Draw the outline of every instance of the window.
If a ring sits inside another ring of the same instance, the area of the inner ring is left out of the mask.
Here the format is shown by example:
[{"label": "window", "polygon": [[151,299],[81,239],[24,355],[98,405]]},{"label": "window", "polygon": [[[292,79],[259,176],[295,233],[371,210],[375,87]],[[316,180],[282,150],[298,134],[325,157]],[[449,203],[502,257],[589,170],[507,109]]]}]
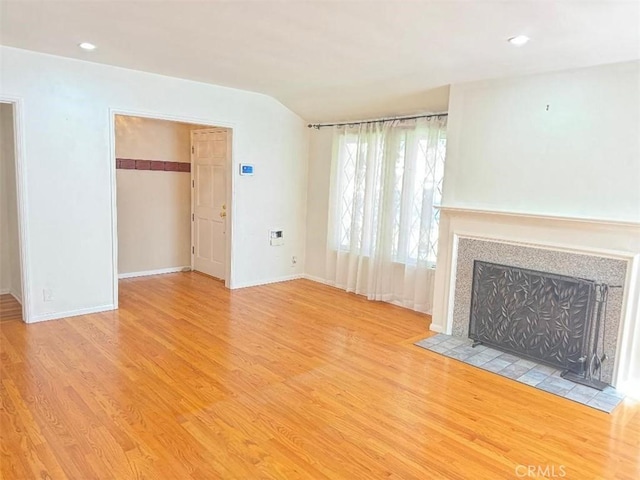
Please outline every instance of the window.
[{"label": "window", "polygon": [[334,244],[337,250],[355,252],[370,257],[379,247],[389,252],[394,262],[408,264],[418,263],[435,265],[437,253],[439,210],[433,207],[441,203],[446,145],[446,119],[427,118],[408,126],[397,123],[386,128],[352,130],[346,127],[337,134],[336,153],[334,202],[336,219],[333,223]]}]

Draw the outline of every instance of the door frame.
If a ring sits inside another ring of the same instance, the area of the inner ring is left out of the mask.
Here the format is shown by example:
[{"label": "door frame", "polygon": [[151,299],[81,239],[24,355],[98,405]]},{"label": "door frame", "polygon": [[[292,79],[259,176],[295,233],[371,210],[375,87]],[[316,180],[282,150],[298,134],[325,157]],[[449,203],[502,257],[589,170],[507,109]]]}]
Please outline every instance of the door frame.
[{"label": "door frame", "polygon": [[31,306],[30,255],[28,241],[30,237],[27,219],[28,205],[27,174],[24,161],[26,149],[24,130],[24,98],[0,94],[0,103],[10,104],[13,108],[14,146],[15,172],[17,211],[18,236],[21,276],[21,296],[22,318],[25,323],[31,323],[31,317],[32,311]]},{"label": "door frame", "polygon": [[[235,132],[236,124],[227,121],[208,118],[203,118],[166,114],[158,112],[140,111],[110,107],[109,112],[109,178],[111,198],[111,221],[112,227],[111,231],[112,255],[112,290],[113,308],[118,309],[118,246],[117,213],[116,153],[115,146],[115,123],[117,115],[138,117],[150,119],[178,122],[214,128],[226,128],[231,138],[231,150],[228,156],[227,163],[228,174],[226,179],[227,187],[226,197],[227,211],[226,266],[224,283],[227,288],[232,288],[233,259],[234,204],[233,199],[235,195],[235,184],[233,172],[233,159],[236,149]],[[190,242],[193,246],[193,237]],[[193,163],[190,168],[193,170]]]},{"label": "door frame", "polygon": [[228,245],[230,236],[226,234],[230,228],[230,204],[228,203],[229,197],[228,193],[230,186],[229,177],[233,176],[231,171],[233,148],[232,140],[233,136],[233,129],[225,127],[212,127],[206,128],[193,129],[190,133],[190,142],[191,152],[190,156],[191,162],[191,186],[190,190],[191,200],[191,253],[190,258],[191,264],[191,270],[195,271],[194,267],[195,227],[194,217],[195,213],[195,201],[194,152],[193,131],[204,131],[220,129],[225,129],[227,136],[227,153],[225,161],[226,165],[226,171],[225,182],[227,189],[227,194],[225,200],[227,216],[225,228],[225,271],[223,280],[227,288],[229,288],[228,280],[230,276],[230,250]]}]

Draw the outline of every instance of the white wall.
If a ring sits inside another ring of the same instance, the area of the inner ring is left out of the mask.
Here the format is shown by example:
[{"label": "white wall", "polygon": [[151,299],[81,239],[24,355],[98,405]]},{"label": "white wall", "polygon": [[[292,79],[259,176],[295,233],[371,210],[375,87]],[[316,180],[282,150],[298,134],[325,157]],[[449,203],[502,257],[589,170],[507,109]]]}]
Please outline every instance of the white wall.
[{"label": "white wall", "polygon": [[124,170],[117,170],[118,270],[118,274],[136,273],[190,266],[191,260],[191,205],[190,173],[179,172]]},{"label": "white wall", "polygon": [[640,221],[640,62],[630,62],[556,73],[473,83],[452,86],[449,107],[448,143],[443,200],[445,206],[576,217]]},{"label": "white wall", "polygon": [[0,103],[0,292],[11,294],[21,302],[21,283],[19,249],[19,240],[17,216],[16,179],[13,108],[10,104]]},{"label": "white wall", "polygon": [[[118,169],[116,173],[117,191],[118,257],[118,274],[127,274],[190,266],[191,234],[191,175],[187,172],[178,172]],[[174,122],[130,116],[117,115],[115,121],[115,150],[117,158],[168,161],[190,163],[190,131],[194,129],[207,127]]]},{"label": "white wall", "polygon": [[[28,200],[26,219],[31,232],[26,244],[30,257],[30,284],[32,321],[111,308],[114,300],[111,175],[113,166],[110,109],[159,117],[165,116],[199,123],[233,127],[234,186],[231,216],[233,237],[233,251],[230,283],[232,287],[263,282],[302,273],[304,253],[306,167],[308,134],[305,122],[272,98],[248,92],[10,48],[1,47],[2,93],[22,98],[24,103],[25,164]],[[268,243],[269,227],[284,228],[286,246],[270,247]],[[238,177],[237,166],[241,162],[255,163],[255,177]],[[42,291],[51,288],[52,300],[44,303]],[[298,265],[291,268],[291,255],[298,255]]]},{"label": "white wall", "polygon": [[310,131],[309,152],[309,162],[307,192],[306,255],[305,272],[308,276],[318,279],[325,280],[328,215],[332,153],[333,129],[328,127]]},{"label": "white wall", "polygon": [[190,133],[192,129],[211,128],[203,125],[193,125],[184,123],[125,115],[116,115],[115,122],[115,150],[117,158],[139,159],[190,163]]},{"label": "white wall", "polygon": [[10,164],[14,161],[13,154],[13,142],[11,139],[13,132],[12,108],[11,105],[0,103],[0,293],[4,294],[9,293],[11,285],[11,278],[9,238],[10,225],[8,219],[9,187],[10,181],[9,177],[10,169]]}]

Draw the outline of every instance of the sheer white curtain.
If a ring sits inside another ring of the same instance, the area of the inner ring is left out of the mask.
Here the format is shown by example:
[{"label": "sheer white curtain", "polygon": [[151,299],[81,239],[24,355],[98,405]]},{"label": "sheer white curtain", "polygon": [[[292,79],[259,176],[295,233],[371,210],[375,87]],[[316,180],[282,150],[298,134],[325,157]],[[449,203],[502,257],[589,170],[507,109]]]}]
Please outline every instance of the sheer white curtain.
[{"label": "sheer white curtain", "polygon": [[381,122],[335,127],[329,215],[327,273],[328,280],[340,288],[366,295],[369,299],[387,301],[426,313],[431,313],[438,235],[438,210],[433,207],[440,203],[446,146],[446,115],[412,120]]}]

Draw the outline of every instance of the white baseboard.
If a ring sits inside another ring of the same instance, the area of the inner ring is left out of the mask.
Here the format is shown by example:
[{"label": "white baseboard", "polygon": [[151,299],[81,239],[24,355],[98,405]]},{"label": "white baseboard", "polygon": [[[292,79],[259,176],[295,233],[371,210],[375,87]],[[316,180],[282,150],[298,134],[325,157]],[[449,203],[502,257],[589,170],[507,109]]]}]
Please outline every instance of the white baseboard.
[{"label": "white baseboard", "polygon": [[71,317],[114,310],[115,310],[114,305],[110,304],[96,307],[92,307],[88,308],[75,310],[64,312],[52,313],[48,314],[34,315],[29,319],[27,323],[34,323]]},{"label": "white baseboard", "polygon": [[9,295],[13,296],[16,301],[22,305],[22,299],[20,294],[19,294],[14,290],[10,288],[6,288],[4,289],[0,289],[0,295]]},{"label": "white baseboard", "polygon": [[429,329],[431,331],[433,331],[439,333],[443,333],[444,331],[444,329],[442,325],[435,324],[431,323]]},{"label": "white baseboard", "polygon": [[334,286],[334,283],[320,277],[315,276],[307,274],[303,274],[303,278],[312,281],[326,285],[330,286]]},{"label": "white baseboard", "polygon": [[640,400],[640,382],[636,381],[628,381],[622,383],[618,385],[614,385],[616,389],[620,392],[624,393],[628,397],[638,400]]},{"label": "white baseboard", "polygon": [[[320,277],[315,276],[307,274],[303,274],[302,278],[312,281],[335,288],[346,291],[344,288],[336,286],[335,282],[329,281]],[[431,316],[432,318],[432,314],[425,312],[416,310],[405,305],[398,301],[393,301],[388,303],[420,313]],[[440,326],[433,326],[429,328],[434,331],[441,332]]]},{"label": "white baseboard", "polygon": [[124,273],[118,275],[118,279],[123,279],[139,277],[156,275],[172,273],[188,271],[192,271],[190,266],[182,266],[180,267],[173,267],[161,269],[154,270]]},{"label": "white baseboard", "polygon": [[304,278],[304,274],[294,274],[286,276],[277,277],[270,279],[253,282],[249,282],[231,285],[230,289],[232,290],[257,286],[283,282]]},{"label": "white baseboard", "polygon": [[16,301],[22,305],[22,299],[21,295],[17,292],[13,290],[12,290],[8,293],[13,296]]}]

